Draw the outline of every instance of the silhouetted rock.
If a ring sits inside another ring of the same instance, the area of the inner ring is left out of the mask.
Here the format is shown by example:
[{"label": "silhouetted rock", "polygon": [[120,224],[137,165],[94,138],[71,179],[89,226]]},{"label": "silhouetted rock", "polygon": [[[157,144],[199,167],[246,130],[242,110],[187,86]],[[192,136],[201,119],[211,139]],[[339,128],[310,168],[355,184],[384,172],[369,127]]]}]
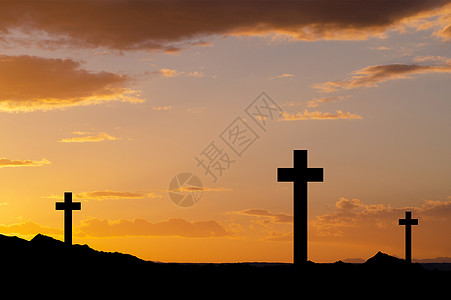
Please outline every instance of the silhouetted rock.
[{"label": "silhouetted rock", "polygon": [[406,261],[402,259],[397,258],[381,252],[379,251],[377,254],[370,258],[364,263],[366,264],[379,265],[385,265],[383,266],[389,265],[393,265],[406,264]]},{"label": "silhouetted rock", "polygon": [[350,283],[364,287],[369,282],[384,284],[391,288],[396,288],[395,283],[401,278],[416,282],[450,280],[451,272],[441,271],[427,271],[418,264],[408,264],[404,260],[379,252],[363,264],[348,263],[341,261],[331,264],[316,263],[309,261],[301,265],[265,263],[184,264],[176,263],[156,263],[143,260],[131,255],[114,252],[106,252],[94,250],[87,245],[69,245],[53,238],[39,234],[29,241],[16,237],[0,235],[0,263],[2,274],[8,274],[9,278],[20,278],[20,282],[31,282],[46,285],[50,282],[54,285],[60,284],[65,285],[69,280],[77,282],[82,278],[84,285],[91,284],[91,288],[111,290],[113,288],[134,286],[146,287],[150,284],[155,287],[174,285],[178,290],[182,284],[187,287],[203,285],[222,289],[226,287],[235,289],[250,288],[255,282],[254,288],[290,286],[303,286],[307,288],[326,283],[340,288]]}]

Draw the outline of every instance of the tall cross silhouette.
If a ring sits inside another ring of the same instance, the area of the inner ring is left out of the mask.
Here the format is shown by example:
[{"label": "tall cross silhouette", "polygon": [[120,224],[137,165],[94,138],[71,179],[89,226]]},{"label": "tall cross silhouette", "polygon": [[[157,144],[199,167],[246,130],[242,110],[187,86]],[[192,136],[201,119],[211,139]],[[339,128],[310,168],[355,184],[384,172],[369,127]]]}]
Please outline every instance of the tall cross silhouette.
[{"label": "tall cross silhouette", "polygon": [[307,262],[308,223],[308,191],[307,187],[309,182],[323,182],[323,168],[308,168],[307,150],[293,150],[293,168],[277,168],[277,182],[293,182],[293,229],[294,263]]},{"label": "tall cross silhouette", "polygon": [[406,210],[405,215],[405,219],[399,219],[399,225],[403,225],[406,226],[405,229],[405,260],[410,263],[412,258],[411,254],[412,250],[411,233],[411,226],[414,225],[418,225],[418,219],[412,219],[411,216],[411,212]]},{"label": "tall cross silhouette", "polygon": [[79,202],[72,202],[72,193],[70,192],[65,192],[64,195],[64,202],[56,202],[56,210],[64,210],[64,242],[69,245],[72,245],[72,210],[81,210],[81,203]]}]

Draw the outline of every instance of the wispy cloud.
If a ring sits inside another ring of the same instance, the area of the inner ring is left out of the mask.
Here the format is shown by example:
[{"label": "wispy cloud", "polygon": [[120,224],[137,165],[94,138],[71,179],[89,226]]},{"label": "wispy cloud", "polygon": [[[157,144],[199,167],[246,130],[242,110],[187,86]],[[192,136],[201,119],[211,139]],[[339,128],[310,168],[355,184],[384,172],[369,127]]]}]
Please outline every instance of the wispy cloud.
[{"label": "wispy cloud", "polygon": [[351,76],[343,80],[335,81],[327,81],[329,82],[315,84],[314,87],[323,92],[334,92],[340,90],[346,90],[361,87],[374,87],[383,82],[390,80],[413,78],[413,75],[435,73],[451,73],[451,59],[445,58],[444,62],[440,64],[430,65],[408,64],[399,64],[379,65],[369,66],[353,72]]},{"label": "wispy cloud", "polygon": [[27,235],[35,235],[39,233],[51,235],[62,235],[64,230],[45,226],[29,221],[26,222],[19,223],[7,225],[0,225],[0,231],[4,234]]},{"label": "wispy cloud", "polygon": [[58,142],[67,143],[79,143],[94,142],[98,142],[116,140],[120,139],[120,138],[112,136],[104,132],[102,132],[95,134],[88,132],[73,132],[73,134],[80,135],[82,135],[70,138],[65,138],[58,141]]},{"label": "wispy cloud", "polygon": [[199,71],[192,71],[188,72],[180,71],[175,69],[163,68],[162,68],[157,71],[153,71],[152,74],[158,75],[162,77],[169,78],[178,77],[182,77],[180,76],[187,77],[202,78],[206,75],[203,72]]},{"label": "wispy cloud", "polygon": [[290,73],[283,73],[285,74],[281,74],[276,76],[268,77],[269,80],[276,79],[290,79],[294,78],[294,75]]},{"label": "wispy cloud", "polygon": [[184,74],[184,72],[181,72],[174,69],[164,68],[162,68],[158,71],[154,71],[153,74],[155,74],[159,75],[163,77],[170,78],[180,76]]},{"label": "wispy cloud", "polygon": [[186,187],[180,187],[172,190],[170,191],[179,192],[187,192],[196,191],[215,192],[228,192],[233,190],[229,188],[219,187],[215,188],[203,187],[198,187],[188,186]]},{"label": "wispy cloud", "polygon": [[291,215],[286,214],[282,213],[274,213],[264,209],[249,209],[245,210],[236,212],[237,214],[249,216],[270,218],[274,223],[292,223],[293,221],[293,216]]},{"label": "wispy cloud", "polygon": [[449,25],[448,25],[438,32],[437,33],[436,35],[441,37],[444,41],[451,41],[451,24]]},{"label": "wispy cloud", "polygon": [[143,219],[124,220],[124,219],[114,221],[92,218],[93,219],[83,220],[81,226],[74,228],[74,235],[82,237],[86,236],[93,237],[113,237],[136,236],[178,236],[188,238],[198,238],[225,237],[231,235],[223,226],[214,220],[206,221],[189,221],[179,218],[172,218],[164,221],[153,223]]},{"label": "wispy cloud", "polygon": [[165,106],[154,106],[152,109],[155,111],[164,111],[171,110],[175,107],[172,105],[169,105]]},{"label": "wispy cloud", "polygon": [[205,107],[189,107],[191,108],[187,108],[186,111],[192,113],[201,113],[205,111],[206,110]]},{"label": "wispy cloud", "polygon": [[319,106],[320,104],[327,103],[335,103],[339,101],[344,99],[344,96],[331,96],[333,97],[328,97],[318,98],[311,100],[307,102],[306,107],[310,108]]},{"label": "wispy cloud", "polygon": [[188,73],[188,77],[194,77],[201,78],[205,76],[206,75],[202,72],[200,71],[193,71]]},{"label": "wispy cloud", "polygon": [[[161,198],[162,196],[155,192],[136,192],[105,190],[99,190],[97,191],[93,191],[76,193],[73,195],[74,199],[87,200],[96,200],[101,201],[105,200],[126,199],[133,199],[156,198]],[[62,199],[64,195],[51,195],[44,198],[57,199]]]},{"label": "wispy cloud", "polygon": [[[172,218],[164,221],[152,223],[144,219],[138,219],[128,220],[122,219],[113,221],[109,220],[94,218],[81,220],[81,226],[74,226],[73,235],[77,237],[115,237],[138,236],[150,237],[151,236],[175,236],[187,238],[205,238],[226,237],[232,235],[224,226],[213,220],[205,221],[189,221],[179,218]],[[0,225],[0,232],[7,234],[12,234],[29,236],[38,234],[38,233],[50,235],[63,235],[63,229],[44,226],[37,223],[28,221],[9,225]]]},{"label": "wispy cloud", "polygon": [[267,241],[280,242],[292,242],[293,240],[293,232],[285,233],[283,233],[271,232],[268,237],[267,237],[263,240]]},{"label": "wispy cloud", "polygon": [[31,160],[12,160],[5,158],[0,158],[0,168],[9,167],[33,167],[47,165],[51,164],[51,162],[44,158],[43,159],[39,161]]},{"label": "wispy cloud", "polygon": [[363,119],[363,117],[359,115],[348,112],[342,112],[341,110],[337,110],[336,113],[332,113],[316,111],[311,112],[306,109],[304,112],[300,112],[293,114],[288,113],[283,111],[281,121],[288,121],[311,120],[327,120],[346,119],[355,120],[359,119]]},{"label": "wispy cloud", "polygon": [[154,198],[161,198],[161,195],[154,193],[144,193],[130,192],[126,192],[107,190],[100,191],[84,192],[75,194],[73,198],[82,199],[107,200],[122,199],[133,199]]}]

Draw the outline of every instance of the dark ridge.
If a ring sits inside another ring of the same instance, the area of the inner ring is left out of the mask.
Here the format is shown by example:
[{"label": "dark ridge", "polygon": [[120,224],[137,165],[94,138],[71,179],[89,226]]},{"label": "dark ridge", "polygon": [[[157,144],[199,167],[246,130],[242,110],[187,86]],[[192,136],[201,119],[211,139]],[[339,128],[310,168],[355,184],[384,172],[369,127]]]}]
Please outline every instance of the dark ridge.
[{"label": "dark ridge", "polygon": [[410,280],[412,284],[430,282],[440,283],[451,280],[451,271],[428,271],[416,263],[410,264],[401,259],[379,252],[364,263],[354,264],[341,261],[331,264],[322,264],[309,261],[304,264],[297,265],[282,263],[229,263],[221,264],[157,263],[140,259],[132,255],[115,252],[106,252],[94,250],[87,245],[67,245],[61,241],[39,234],[29,241],[16,237],[0,235],[0,263],[2,274],[8,274],[8,278],[23,283],[36,283],[55,286],[59,284],[65,286],[70,282],[82,281],[83,285],[96,289],[100,288],[109,291],[113,288],[138,287],[165,287],[169,291],[182,291],[181,286],[191,291],[203,286],[221,291],[228,290],[255,289],[259,291],[266,289],[284,288],[284,293],[292,289],[318,287],[319,284],[339,288],[351,283],[357,287],[367,286],[371,282],[396,289],[399,280]]},{"label": "dark ridge", "polygon": [[381,265],[391,265],[408,264],[405,260],[397,258],[379,251],[372,257],[368,259],[365,263],[365,264],[376,265],[374,264]]}]

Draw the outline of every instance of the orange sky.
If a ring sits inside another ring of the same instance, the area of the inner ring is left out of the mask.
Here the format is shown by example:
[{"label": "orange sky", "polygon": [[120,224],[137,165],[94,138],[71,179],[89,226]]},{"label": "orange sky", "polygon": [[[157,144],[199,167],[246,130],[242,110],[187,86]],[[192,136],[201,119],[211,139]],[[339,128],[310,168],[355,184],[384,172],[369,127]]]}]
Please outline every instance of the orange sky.
[{"label": "orange sky", "polygon": [[[309,183],[309,259],[319,262],[373,256],[378,250],[403,257],[404,228],[396,224],[408,208],[421,224],[413,229],[413,259],[451,256],[451,241],[444,238],[451,235],[450,142],[449,102],[451,71],[451,1],[362,1],[169,1],[7,1],[0,2],[0,178],[0,233],[30,238],[40,232],[62,239],[63,213],[54,209],[65,191],[73,191],[75,201],[82,201],[82,210],[73,212],[74,243],[85,243],[98,250],[127,252],[148,260],[185,262],[292,261],[292,183],[276,183],[276,168],[292,166],[292,150],[309,149],[309,167],[324,167],[325,183]],[[198,202],[188,207],[180,207],[169,199],[170,181],[183,171],[197,175],[204,189]],[[264,91],[279,112],[271,118],[252,120],[246,109]],[[214,144],[221,151],[212,169],[216,179],[197,163]],[[236,152],[226,142],[228,132],[240,127],[248,130]]]}]

